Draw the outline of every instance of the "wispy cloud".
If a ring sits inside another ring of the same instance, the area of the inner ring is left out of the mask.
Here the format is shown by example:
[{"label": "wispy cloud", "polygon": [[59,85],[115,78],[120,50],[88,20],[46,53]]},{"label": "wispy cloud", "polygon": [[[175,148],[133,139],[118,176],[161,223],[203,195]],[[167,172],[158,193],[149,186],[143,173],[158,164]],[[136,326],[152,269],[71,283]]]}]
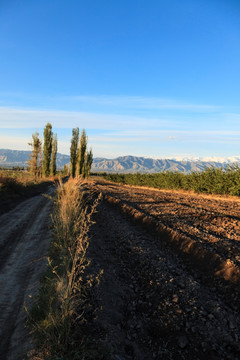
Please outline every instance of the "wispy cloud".
[{"label": "wispy cloud", "polygon": [[165,109],[178,110],[201,111],[212,111],[217,110],[221,107],[213,106],[214,105],[196,104],[189,103],[182,101],[177,101],[170,99],[158,97],[129,96],[106,96],[103,95],[99,96],[74,96],[70,99],[84,103],[103,105],[107,106],[116,107],[130,108],[137,109]]},{"label": "wispy cloud", "polygon": [[[142,156],[157,153],[171,154],[190,150],[189,148],[193,149],[194,153],[199,155],[203,152],[207,153],[207,144],[209,144],[209,150],[214,143],[222,153],[227,147],[232,148],[240,141],[240,115],[236,112],[227,112],[222,109],[205,105],[180,104],[173,101],[165,101],[155,98],[149,99],[138,97],[81,97],[81,101],[89,102],[89,106],[85,106],[85,111],[56,110],[47,108],[11,106],[0,107],[0,128],[2,129],[0,137],[0,147],[20,149],[29,149],[27,144],[31,139],[31,134],[35,131],[42,133],[44,127],[48,121],[53,125],[54,132],[58,132],[59,146],[59,151],[63,153],[69,153],[71,137],[71,131],[73,127],[85,128],[89,136],[89,145],[93,147],[95,156],[106,156],[126,154],[133,154]],[[107,104],[105,109],[91,111],[93,102],[112,103],[109,109]],[[144,110],[157,107],[161,108],[184,109],[184,111],[158,111],[154,112]],[[138,107],[139,111],[131,111],[119,112],[118,110],[121,106],[130,107]],[[19,138],[15,132],[18,128]],[[142,106],[144,111],[140,111]]]},{"label": "wispy cloud", "polygon": [[111,114],[107,113],[103,114],[99,113],[84,112],[51,110],[42,110],[20,109],[0,107],[0,128],[24,128],[43,127],[48,121],[54,126],[58,128],[70,128],[78,126],[90,129],[120,129],[124,127],[136,129],[136,125],[141,128],[149,126],[149,120],[151,120],[151,127],[155,124],[164,128],[170,126],[174,126],[174,121],[169,119],[159,119],[137,116]]},{"label": "wispy cloud", "polygon": [[97,95],[93,96],[79,95],[71,95],[67,96],[55,95],[56,96],[35,95],[23,93],[2,93],[0,95],[0,104],[4,105],[10,103],[10,104],[22,102],[29,105],[30,104],[37,106],[44,104],[51,107],[57,105],[63,107],[65,105],[66,109],[70,107],[78,110],[81,106],[85,108],[88,107],[90,112],[92,108],[104,109],[141,110],[174,110],[192,112],[209,112],[219,111],[222,107],[209,104],[203,104],[193,103],[182,100],[171,99],[163,97],[130,96],[113,95],[115,96],[105,95]]},{"label": "wispy cloud", "polygon": [[23,136],[19,136],[10,134],[8,135],[4,134],[4,136],[0,136],[0,148],[6,149],[19,150],[30,150],[30,146],[28,146],[28,144],[31,140],[31,137]]}]

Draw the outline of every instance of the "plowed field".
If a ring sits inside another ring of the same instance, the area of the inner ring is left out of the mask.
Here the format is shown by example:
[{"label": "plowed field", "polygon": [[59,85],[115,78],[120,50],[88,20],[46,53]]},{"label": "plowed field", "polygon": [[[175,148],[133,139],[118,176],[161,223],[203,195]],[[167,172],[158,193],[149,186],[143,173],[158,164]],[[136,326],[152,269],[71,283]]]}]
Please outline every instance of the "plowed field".
[{"label": "plowed field", "polygon": [[[197,195],[147,189],[118,185],[97,180],[91,187],[102,192],[104,201],[100,204],[91,233],[91,239],[88,256],[91,261],[91,274],[104,270],[99,286],[93,290],[93,302],[95,310],[95,318],[91,324],[100,339],[112,345],[112,355],[106,358],[118,360],[136,359],[140,360],[157,359],[240,359],[239,271],[236,256],[238,245],[238,232],[239,200],[208,197]],[[221,224],[218,230],[217,223]]]},{"label": "plowed field", "polygon": [[[134,214],[135,209],[135,217],[146,217],[156,225],[170,231],[184,240],[188,239],[190,244],[199,244],[198,248],[206,249],[203,253],[216,254],[224,262],[226,267],[231,268],[236,275],[236,282],[238,277],[238,268],[240,265],[240,199],[234,198],[228,198],[171,191],[159,190],[100,182],[98,181],[96,185],[99,190],[103,192],[108,200],[113,203],[117,203],[128,210],[125,211]],[[181,247],[181,240],[178,246]]]}]

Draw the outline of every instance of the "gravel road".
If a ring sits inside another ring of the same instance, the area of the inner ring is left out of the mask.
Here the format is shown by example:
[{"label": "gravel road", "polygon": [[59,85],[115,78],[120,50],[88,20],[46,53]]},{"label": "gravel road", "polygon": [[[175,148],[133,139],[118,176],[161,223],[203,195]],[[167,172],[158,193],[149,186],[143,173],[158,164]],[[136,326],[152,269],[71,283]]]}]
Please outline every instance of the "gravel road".
[{"label": "gravel road", "polygon": [[[51,238],[51,234],[49,229],[50,221],[51,201],[42,195],[38,195],[22,202],[12,210],[0,216],[0,348],[1,360],[23,360],[23,353],[31,348],[30,338],[25,327],[26,313],[23,308],[25,302],[28,306],[31,302],[30,295],[36,294],[38,284],[39,276],[43,270],[46,263],[46,256]],[[54,187],[51,185],[46,193],[49,195],[53,193]]]}]

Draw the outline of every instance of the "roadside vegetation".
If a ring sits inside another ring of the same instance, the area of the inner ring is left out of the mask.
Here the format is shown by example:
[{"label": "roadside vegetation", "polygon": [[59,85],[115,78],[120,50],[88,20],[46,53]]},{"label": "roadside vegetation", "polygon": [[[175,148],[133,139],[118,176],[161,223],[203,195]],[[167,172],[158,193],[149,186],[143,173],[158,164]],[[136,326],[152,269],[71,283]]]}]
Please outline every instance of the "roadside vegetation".
[{"label": "roadside vegetation", "polygon": [[92,217],[100,198],[85,189],[86,183],[80,179],[71,179],[65,184],[60,183],[56,195],[53,199],[54,203],[54,212],[52,216],[53,230],[53,240],[50,246],[47,269],[42,278],[38,298],[30,312],[28,321],[31,327],[33,336],[36,342],[36,349],[33,355],[39,359],[72,359],[99,359],[99,344],[88,335],[90,330],[86,328],[87,324],[87,315],[90,311],[89,291],[92,286],[99,281],[100,274],[92,278],[86,278],[85,274],[89,264],[86,254],[89,243],[88,231],[92,223]]},{"label": "roadside vegetation", "polygon": [[165,172],[153,174],[142,174],[138,173],[134,174],[103,174],[104,178],[108,180],[124,184],[151,187],[161,189],[167,189],[178,190],[180,189],[193,191],[197,193],[216,194],[236,196],[240,196],[240,169],[238,165],[231,165],[227,169],[210,167],[201,172],[193,172],[189,174],[186,174],[178,172]]},{"label": "roadside vegetation", "polygon": [[31,172],[23,170],[0,170],[0,199],[5,198],[7,199],[17,197],[24,195],[31,190],[38,189],[40,185],[43,185],[44,183],[55,182],[57,179],[56,175],[47,179],[45,178],[37,178],[33,176]]}]

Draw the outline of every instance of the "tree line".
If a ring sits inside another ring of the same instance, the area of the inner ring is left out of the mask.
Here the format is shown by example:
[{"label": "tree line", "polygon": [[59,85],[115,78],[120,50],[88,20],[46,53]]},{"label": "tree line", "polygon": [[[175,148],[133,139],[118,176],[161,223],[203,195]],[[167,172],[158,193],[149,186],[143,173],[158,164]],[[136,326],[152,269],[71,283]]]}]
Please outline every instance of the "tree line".
[{"label": "tree line", "polygon": [[189,174],[185,174],[180,172],[171,172],[169,171],[151,174],[142,174],[138,173],[132,174],[100,174],[108,180],[124,184],[142,186],[152,187],[160,189],[178,190],[180,189],[189,191],[190,190],[197,193],[216,194],[223,195],[240,196],[240,169],[239,165],[235,164],[224,168],[215,168],[213,167],[207,168],[203,171],[199,172],[193,172]]},{"label": "tree line", "polygon": [[[44,142],[40,139],[38,131],[32,134],[32,142],[28,144],[32,147],[32,151],[29,162],[30,171],[35,178],[54,176],[57,172],[57,151],[58,147],[57,138],[57,134],[53,133],[51,124],[47,123],[44,129]],[[72,130],[72,137],[70,151],[70,173],[71,177],[81,176],[85,178],[89,176],[93,158],[93,154],[91,148],[88,152],[87,144],[88,140],[85,130],[83,129],[79,137],[79,128],[77,127]],[[69,172],[68,168],[65,164],[64,169],[66,176]]]}]

